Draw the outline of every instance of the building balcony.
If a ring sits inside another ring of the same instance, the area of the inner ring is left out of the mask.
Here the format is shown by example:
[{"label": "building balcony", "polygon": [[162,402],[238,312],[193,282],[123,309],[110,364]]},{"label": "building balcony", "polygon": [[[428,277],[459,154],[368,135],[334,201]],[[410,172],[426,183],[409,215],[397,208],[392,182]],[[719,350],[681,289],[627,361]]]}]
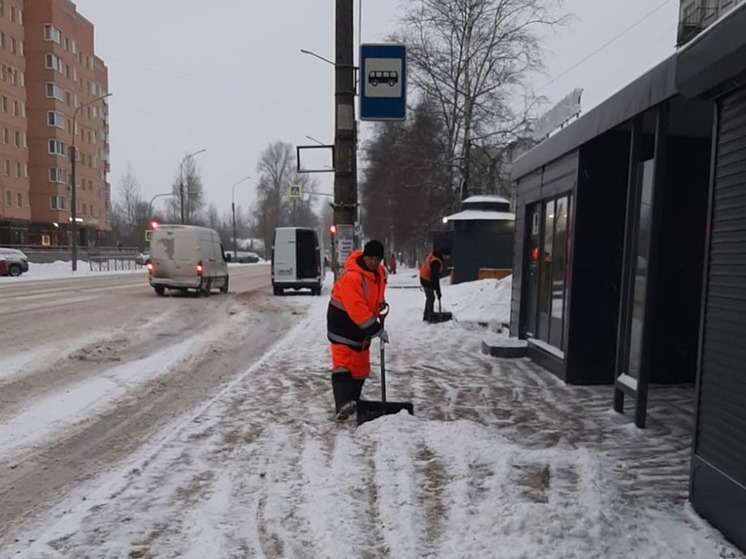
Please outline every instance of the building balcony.
[{"label": "building balcony", "polygon": [[715,21],[718,16],[718,8],[710,6],[697,6],[689,11],[684,15],[679,23],[677,37],[677,46],[682,46],[690,41]]}]

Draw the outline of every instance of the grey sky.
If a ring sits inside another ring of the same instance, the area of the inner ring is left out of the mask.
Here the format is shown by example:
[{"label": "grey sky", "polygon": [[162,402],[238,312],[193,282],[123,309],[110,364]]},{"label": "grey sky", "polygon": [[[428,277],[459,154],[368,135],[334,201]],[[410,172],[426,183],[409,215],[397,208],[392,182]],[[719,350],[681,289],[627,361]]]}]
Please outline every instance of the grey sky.
[{"label": "grey sky", "polygon": [[[334,56],[334,0],[277,0],[262,2],[243,0],[128,0],[74,0],[80,13],[94,23],[97,54],[109,65],[111,146],[113,196],[117,198],[119,182],[130,164],[146,200],[159,193],[167,192],[185,154],[207,149],[195,158],[203,178],[207,201],[216,205],[221,216],[230,211],[232,184],[249,175],[256,176],[256,160],[268,143],[279,140],[295,145],[311,143],[305,135],[333,142],[333,68],[322,61],[299,52],[302,47],[332,60]],[[553,83],[543,87],[553,77],[557,77],[664,2],[648,0],[567,0],[563,8],[577,17],[567,26],[547,35],[547,63],[549,76],[536,78],[536,88],[555,102],[576,87],[584,87],[583,110],[588,110],[674,51],[678,6],[677,0],[669,0],[662,8],[629,33]],[[395,27],[398,14],[398,0],[362,0],[362,42],[379,42]],[[235,188],[236,204],[246,208],[254,198],[252,179]],[[318,175],[323,191],[331,192],[332,176]],[[364,123],[361,137],[369,136],[370,125]]]}]

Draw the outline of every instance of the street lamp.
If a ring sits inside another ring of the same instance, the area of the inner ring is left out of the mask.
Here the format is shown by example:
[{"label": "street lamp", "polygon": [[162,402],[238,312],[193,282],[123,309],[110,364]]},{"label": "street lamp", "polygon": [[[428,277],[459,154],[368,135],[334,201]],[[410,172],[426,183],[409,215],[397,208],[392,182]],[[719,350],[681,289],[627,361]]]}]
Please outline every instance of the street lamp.
[{"label": "street lamp", "polygon": [[202,149],[192,153],[186,155],[182,160],[180,164],[180,186],[179,184],[180,192],[180,220],[181,224],[185,224],[184,198],[183,170],[183,164],[190,158],[206,151],[206,149]]},{"label": "street lamp", "polygon": [[[335,71],[334,104],[334,185],[334,201],[333,208],[335,225],[345,225],[344,230],[340,230],[337,241],[349,240],[356,244],[354,226],[358,221],[357,178],[357,153],[358,127],[355,115],[355,98],[357,87],[356,67],[353,62],[353,13],[351,1],[336,0],[335,38],[335,57],[334,61],[306,49],[300,49],[300,52],[314,57],[333,66]],[[337,261],[332,262],[337,277]],[[332,256],[336,258],[336,249]]]},{"label": "street lamp", "polygon": [[335,63],[329,59],[317,54],[317,53],[304,49],[300,49],[300,52],[317,58],[335,67]]},{"label": "street lamp", "polygon": [[248,176],[241,179],[235,183],[232,187],[232,218],[233,234],[234,256],[234,261],[237,261],[237,235],[236,231],[235,208],[235,187],[243,182],[249,180],[252,176]]},{"label": "street lamp", "polygon": [[72,184],[71,193],[71,224],[70,224],[72,236],[71,252],[72,268],[73,273],[77,270],[77,197],[76,191],[77,187],[76,165],[77,161],[76,145],[76,138],[77,134],[76,125],[76,121],[78,113],[83,107],[87,106],[113,95],[113,93],[107,93],[87,102],[83,103],[76,108],[73,114],[72,135],[72,143],[70,151],[71,165],[71,180]]},{"label": "street lamp", "polygon": [[170,193],[163,193],[157,194],[151,198],[150,203],[149,201],[148,219],[152,219],[153,217],[153,213],[152,209],[154,201],[158,198],[161,197],[172,196],[176,195],[172,192],[168,192]]}]

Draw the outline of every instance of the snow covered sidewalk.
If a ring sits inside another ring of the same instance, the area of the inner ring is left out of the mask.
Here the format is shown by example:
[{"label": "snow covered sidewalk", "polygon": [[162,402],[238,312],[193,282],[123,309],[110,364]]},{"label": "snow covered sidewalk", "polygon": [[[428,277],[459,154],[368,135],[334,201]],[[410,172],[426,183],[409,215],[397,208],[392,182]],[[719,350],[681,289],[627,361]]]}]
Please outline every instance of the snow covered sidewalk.
[{"label": "snow covered sidewalk", "polygon": [[[241,558],[464,558],[570,558],[744,557],[686,505],[691,432],[692,390],[682,387],[651,390],[649,428],[643,431],[611,410],[611,387],[570,387],[527,360],[500,360],[480,353],[483,332],[473,324],[504,320],[510,300],[510,278],[444,287],[444,309],[453,310],[460,323],[422,324],[423,298],[411,270],[399,270],[386,294],[392,310],[386,324],[393,342],[386,348],[387,394],[390,400],[414,402],[415,415],[387,416],[360,426],[334,422],[325,325],[328,286],[322,297],[287,297],[283,301],[300,315],[298,324],[266,352],[264,358],[210,402],[165,433],[133,460],[63,500],[51,516],[29,530],[0,555],[31,558],[125,557]],[[367,399],[379,399],[377,350],[374,346],[374,372],[362,392]]]}]

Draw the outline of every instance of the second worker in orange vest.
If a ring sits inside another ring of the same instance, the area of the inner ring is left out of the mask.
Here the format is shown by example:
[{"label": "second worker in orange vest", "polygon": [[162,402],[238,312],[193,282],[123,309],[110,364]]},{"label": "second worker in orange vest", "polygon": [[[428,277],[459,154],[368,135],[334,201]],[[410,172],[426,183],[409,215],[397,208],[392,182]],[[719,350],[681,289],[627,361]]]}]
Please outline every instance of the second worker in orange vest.
[{"label": "second worker in orange vest", "polygon": [[388,343],[388,335],[379,319],[379,315],[385,306],[386,271],[381,262],[384,256],[384,244],[374,240],[367,243],[362,251],[354,251],[345,262],[344,269],[334,284],[327,312],[327,322],[328,338],[331,344],[332,374],[332,384],[337,420],[343,420],[355,413],[363,385],[370,372],[370,361],[369,348],[372,338],[378,336],[384,343]]},{"label": "second worker in orange vest", "polygon": [[430,322],[433,316],[435,295],[439,300],[441,299],[440,276],[444,268],[444,259],[445,249],[436,249],[426,257],[420,269],[419,277],[421,285],[425,292],[426,298],[425,307],[423,315],[423,321]]}]

